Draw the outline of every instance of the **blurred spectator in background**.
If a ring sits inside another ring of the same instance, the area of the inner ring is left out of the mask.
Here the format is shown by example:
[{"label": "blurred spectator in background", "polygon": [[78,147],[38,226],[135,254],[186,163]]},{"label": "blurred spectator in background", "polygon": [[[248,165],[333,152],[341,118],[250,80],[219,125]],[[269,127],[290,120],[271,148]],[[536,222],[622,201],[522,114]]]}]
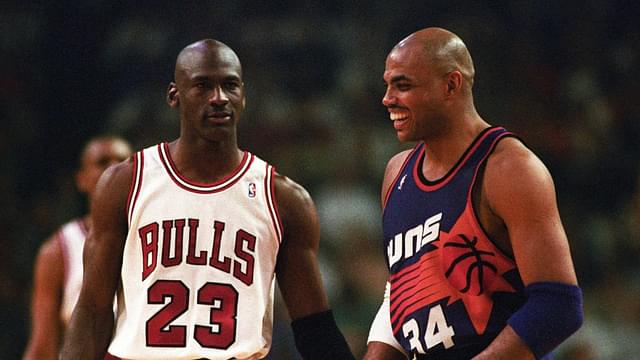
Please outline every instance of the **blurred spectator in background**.
[{"label": "blurred spectator in background", "polygon": [[[34,360],[57,359],[63,337],[81,288],[83,273],[82,255],[84,243],[91,226],[90,213],[65,224],[45,242],[41,246],[35,264],[31,305],[31,336],[24,356],[24,360]],[[83,149],[75,179],[78,190],[85,195],[90,204],[98,180],[103,171],[109,166],[127,159],[131,154],[130,145],[122,138],[110,136],[100,136],[90,140]]]}]

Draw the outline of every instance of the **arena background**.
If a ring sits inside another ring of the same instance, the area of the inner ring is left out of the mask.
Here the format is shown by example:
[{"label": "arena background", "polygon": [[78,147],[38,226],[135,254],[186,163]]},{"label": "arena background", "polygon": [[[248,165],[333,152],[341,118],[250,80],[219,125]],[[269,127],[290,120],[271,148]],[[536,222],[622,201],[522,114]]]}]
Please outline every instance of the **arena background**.
[{"label": "arena background", "polygon": [[[138,149],[178,135],[177,115],[164,104],[165,89],[171,79],[175,56],[184,45],[207,36],[216,38],[236,49],[244,65],[248,104],[240,128],[240,145],[278,166],[279,171],[302,183],[315,199],[322,221],[321,266],[338,322],[358,357],[363,354],[368,329],[382,295],[385,271],[380,240],[379,188],[385,163],[400,148],[380,99],[384,91],[382,79],[385,55],[398,40],[424,26],[443,26],[459,34],[468,45],[476,65],[475,99],[480,114],[492,124],[506,126],[519,134],[546,163],[555,178],[560,208],[585,296],[586,321],[579,333],[557,351],[558,359],[638,359],[640,355],[640,123],[639,86],[640,12],[635,1],[463,1],[459,0],[346,2],[337,0],[310,2],[282,1],[11,1],[0,6],[0,111],[3,129],[0,135],[0,359],[19,359],[28,335],[32,265],[39,245],[62,223],[84,211],[83,200],[74,190],[73,175],[79,150],[88,137],[104,133],[122,134]],[[295,359],[285,311],[278,304],[272,359]]]}]

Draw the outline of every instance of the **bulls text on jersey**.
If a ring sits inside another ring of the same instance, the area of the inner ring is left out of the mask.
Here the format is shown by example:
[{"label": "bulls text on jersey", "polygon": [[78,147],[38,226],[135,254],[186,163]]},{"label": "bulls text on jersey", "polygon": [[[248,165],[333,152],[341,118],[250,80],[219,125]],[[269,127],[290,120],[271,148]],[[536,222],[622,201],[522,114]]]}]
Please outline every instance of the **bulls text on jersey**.
[{"label": "bulls text on jersey", "polygon": [[[190,265],[203,266],[208,266],[232,275],[249,287],[253,282],[254,272],[256,236],[240,228],[230,238],[225,232],[225,223],[220,221],[214,221],[213,237],[210,251],[204,250],[197,251],[200,241],[209,243],[207,239],[200,239],[198,235],[199,219],[184,219],[164,220],[161,225],[158,221],[150,223],[138,229],[143,259],[142,274],[142,280],[146,279],[157,267],[159,256],[161,265],[167,268],[180,265],[183,261]],[[222,241],[234,241],[234,253],[233,260],[226,254],[221,253]],[[187,250],[185,256],[184,241],[185,226],[188,234]],[[159,241],[162,242],[162,255],[158,250]]]}]

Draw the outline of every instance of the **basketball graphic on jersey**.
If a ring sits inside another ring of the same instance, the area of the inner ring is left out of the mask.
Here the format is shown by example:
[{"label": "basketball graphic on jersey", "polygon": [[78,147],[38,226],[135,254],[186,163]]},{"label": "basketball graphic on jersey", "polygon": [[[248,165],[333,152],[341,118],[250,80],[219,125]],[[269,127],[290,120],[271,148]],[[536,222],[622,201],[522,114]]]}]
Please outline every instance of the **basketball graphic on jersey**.
[{"label": "basketball graphic on jersey", "polygon": [[482,295],[487,291],[498,275],[498,271],[495,262],[495,252],[480,248],[478,240],[475,236],[471,237],[464,234],[458,234],[447,239],[442,246],[443,271],[450,284],[459,291],[467,295],[476,296]]}]

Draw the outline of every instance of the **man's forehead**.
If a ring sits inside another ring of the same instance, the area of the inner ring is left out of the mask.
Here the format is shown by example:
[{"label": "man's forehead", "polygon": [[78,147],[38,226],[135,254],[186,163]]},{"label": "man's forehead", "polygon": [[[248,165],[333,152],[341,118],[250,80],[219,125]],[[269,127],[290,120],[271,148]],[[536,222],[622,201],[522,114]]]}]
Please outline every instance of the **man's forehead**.
[{"label": "man's forehead", "polygon": [[410,79],[415,71],[414,65],[413,61],[409,61],[409,59],[388,57],[385,66],[385,70],[383,76],[385,80],[389,82],[394,81],[405,79]]},{"label": "man's forehead", "polygon": [[196,46],[187,49],[180,55],[178,64],[185,67],[194,66],[200,64],[210,63],[219,64],[228,64],[232,66],[240,66],[239,60],[236,54],[229,48],[219,46],[213,47],[202,45]]},{"label": "man's forehead", "polygon": [[229,76],[234,76],[241,78],[242,69],[240,64],[234,53],[224,52],[193,52],[184,56],[177,71],[184,74],[189,78],[195,78],[204,76],[207,77],[213,73],[222,74]]},{"label": "man's forehead", "polygon": [[422,48],[418,46],[407,46],[406,45],[401,47],[395,47],[389,54],[386,59],[384,77],[385,79],[393,77],[394,78],[401,76],[403,76],[408,79],[414,78],[417,74],[427,72],[431,66]]},{"label": "man's forehead", "polygon": [[217,78],[232,79],[236,79],[241,80],[241,74],[237,66],[228,65],[224,65],[207,66],[205,63],[201,66],[195,67],[185,72],[186,77],[191,80],[205,79],[214,77]]}]

